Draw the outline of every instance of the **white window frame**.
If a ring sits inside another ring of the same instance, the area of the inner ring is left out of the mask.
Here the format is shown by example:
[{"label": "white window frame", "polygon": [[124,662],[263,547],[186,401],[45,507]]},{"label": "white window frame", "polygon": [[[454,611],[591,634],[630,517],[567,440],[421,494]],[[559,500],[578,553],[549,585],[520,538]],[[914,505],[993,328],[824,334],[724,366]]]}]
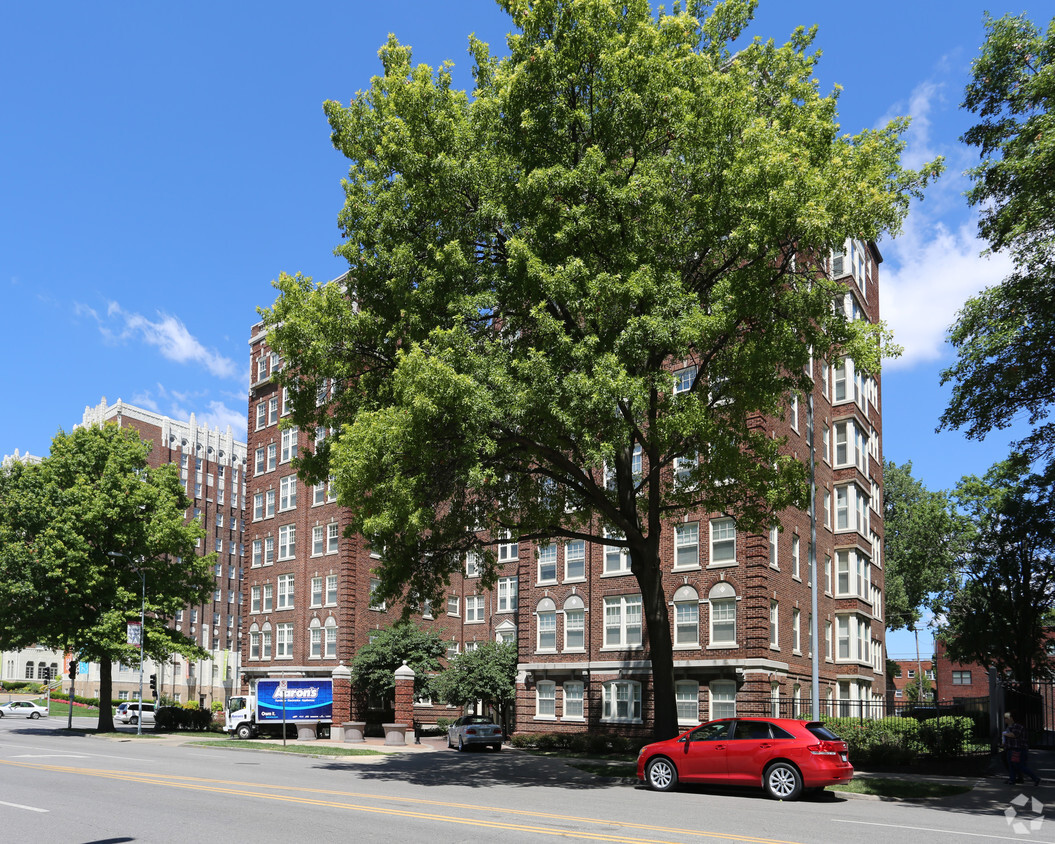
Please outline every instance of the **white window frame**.
[{"label": "white window frame", "polygon": [[736,565],[736,551],[737,533],[735,525],[735,520],[729,517],[710,519],[709,526],[710,535],[708,567],[731,566]]},{"label": "white window frame", "polygon": [[534,716],[536,720],[556,720],[556,685],[553,681],[541,680],[536,683],[535,690],[536,709]]},{"label": "white window frame", "polygon": [[700,568],[699,555],[699,522],[686,522],[675,525],[674,532],[674,557],[673,570],[694,570]]},{"label": "white window frame", "polygon": [[642,690],[640,682],[632,680],[611,680],[602,684],[602,712],[601,721],[608,723],[642,723]]},{"label": "white window frame", "polygon": [[585,706],[584,683],[577,681],[565,681],[562,685],[563,708],[562,719],[572,721],[585,721]]},{"label": "white window frame", "polygon": [[602,650],[637,648],[642,647],[642,628],[643,624],[642,605],[642,598],[640,594],[609,596],[604,597],[604,642]]}]

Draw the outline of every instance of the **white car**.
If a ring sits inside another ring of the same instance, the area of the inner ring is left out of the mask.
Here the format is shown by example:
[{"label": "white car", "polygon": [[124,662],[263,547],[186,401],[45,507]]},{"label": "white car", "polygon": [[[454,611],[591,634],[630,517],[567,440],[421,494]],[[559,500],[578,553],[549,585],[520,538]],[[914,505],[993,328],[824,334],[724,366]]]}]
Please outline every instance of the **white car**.
[{"label": "white car", "polygon": [[117,709],[114,716],[115,721],[125,724],[129,724],[136,725],[139,721],[141,714],[143,724],[155,724],[154,714],[155,708],[153,703],[124,702],[118,705]]},{"label": "white car", "polygon": [[27,717],[34,720],[48,715],[48,709],[38,704],[27,701],[13,701],[0,706],[0,717]]}]

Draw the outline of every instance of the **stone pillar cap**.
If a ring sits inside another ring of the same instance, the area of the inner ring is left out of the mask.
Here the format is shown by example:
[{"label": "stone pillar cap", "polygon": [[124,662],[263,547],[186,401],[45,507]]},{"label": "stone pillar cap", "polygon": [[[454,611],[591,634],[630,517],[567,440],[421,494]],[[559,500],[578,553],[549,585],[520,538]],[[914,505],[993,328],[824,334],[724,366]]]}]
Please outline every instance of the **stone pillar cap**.
[{"label": "stone pillar cap", "polygon": [[414,671],[407,665],[407,661],[404,659],[402,666],[396,669],[395,676],[398,679],[402,679],[407,678],[412,679],[416,676]]}]

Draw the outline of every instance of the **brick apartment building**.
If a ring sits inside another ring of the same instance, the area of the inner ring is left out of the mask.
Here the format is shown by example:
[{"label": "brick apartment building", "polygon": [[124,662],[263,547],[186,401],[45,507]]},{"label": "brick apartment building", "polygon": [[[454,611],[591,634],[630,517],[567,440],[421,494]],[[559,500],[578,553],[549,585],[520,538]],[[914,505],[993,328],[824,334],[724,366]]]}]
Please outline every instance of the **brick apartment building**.
[{"label": "brick apartment building", "polygon": [[910,701],[909,697],[905,690],[909,686],[915,685],[921,672],[930,682],[930,698],[935,699],[937,678],[934,663],[930,660],[923,660],[906,659],[902,660],[893,660],[899,671],[895,676],[889,678],[889,687],[892,691],[893,699],[899,702]]},{"label": "brick apartment building", "polygon": [[[689,725],[751,707],[785,714],[809,712],[813,658],[819,662],[822,705],[834,713],[882,712],[885,693],[882,548],[882,430],[879,380],[843,361],[813,363],[817,504],[818,650],[811,652],[810,513],[786,510],[768,535],[744,535],[729,517],[705,512],[689,513],[666,527],[661,552],[673,634],[679,722]],[[479,589],[472,557],[452,580],[445,606],[426,608],[421,620],[449,642],[449,655],[498,638],[519,644],[517,731],[600,730],[647,734],[651,723],[650,665],[640,595],[625,552],[591,542],[528,543],[509,538],[496,544],[500,577],[494,590]],[[347,665],[374,630],[390,625],[397,615],[371,602],[371,571],[378,562],[362,539],[344,537],[346,517],[326,487],[304,488],[291,464],[306,436],[281,425],[285,400],[271,377],[280,362],[258,323],[250,338],[248,526],[246,540],[252,552],[245,585],[243,677],[248,682],[278,672],[326,677],[341,662]],[[850,317],[879,320],[878,266],[882,259],[874,245],[847,240],[845,253],[831,257],[831,271],[847,285],[840,304]],[[784,418],[764,421],[768,431],[787,440],[787,452],[808,462],[807,401],[792,398]],[[444,710],[421,702],[419,721],[429,721]]]},{"label": "brick apartment building", "polygon": [[[172,623],[174,627],[192,638],[210,654],[208,659],[191,661],[175,654],[166,664],[145,663],[144,674],[157,674],[159,693],[180,702],[198,701],[204,708],[229,696],[240,673],[240,614],[244,547],[243,543],[246,459],[245,443],[235,440],[229,426],[225,433],[198,425],[193,413],[188,421],[180,421],[120,401],[109,405],[104,397],[96,407],[86,407],[80,425],[87,426],[111,422],[138,430],[142,439],[154,445],[148,457],[149,465],[177,464],[191,505],[186,518],[200,517],[206,534],[199,547],[202,554],[216,551],[215,588],[211,602],[183,609]],[[119,699],[135,699],[139,690],[139,665],[113,665],[113,693]],[[98,665],[82,663],[77,680],[77,693],[90,696],[98,693]],[[150,696],[144,680],[144,697]]]}]

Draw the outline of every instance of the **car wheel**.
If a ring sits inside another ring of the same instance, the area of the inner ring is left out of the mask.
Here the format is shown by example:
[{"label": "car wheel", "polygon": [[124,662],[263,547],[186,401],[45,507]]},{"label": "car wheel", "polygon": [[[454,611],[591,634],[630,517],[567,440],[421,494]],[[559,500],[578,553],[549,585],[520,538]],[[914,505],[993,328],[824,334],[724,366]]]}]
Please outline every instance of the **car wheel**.
[{"label": "car wheel", "polygon": [[134,716],[129,719],[128,723],[132,725],[134,725],[138,724],[138,717]]},{"label": "car wheel", "polygon": [[463,737],[459,735],[458,742],[458,746],[457,748],[459,752],[465,752],[465,747]]},{"label": "car wheel", "polygon": [[770,797],[777,800],[794,800],[798,798],[802,790],[802,779],[798,770],[792,764],[785,762],[776,762],[766,769],[763,779],[764,788]]},{"label": "car wheel", "polygon": [[650,760],[645,769],[645,780],[652,789],[659,791],[669,791],[676,786],[678,779],[677,769],[673,763],[665,757],[659,756]]},{"label": "car wheel", "polygon": [[246,724],[241,724],[237,729],[236,733],[239,738],[245,740],[251,739],[253,736],[253,731],[250,725]]},{"label": "car wheel", "polygon": [[32,712],[29,717],[31,718],[29,719],[35,720],[41,718],[40,713],[36,712]]}]

